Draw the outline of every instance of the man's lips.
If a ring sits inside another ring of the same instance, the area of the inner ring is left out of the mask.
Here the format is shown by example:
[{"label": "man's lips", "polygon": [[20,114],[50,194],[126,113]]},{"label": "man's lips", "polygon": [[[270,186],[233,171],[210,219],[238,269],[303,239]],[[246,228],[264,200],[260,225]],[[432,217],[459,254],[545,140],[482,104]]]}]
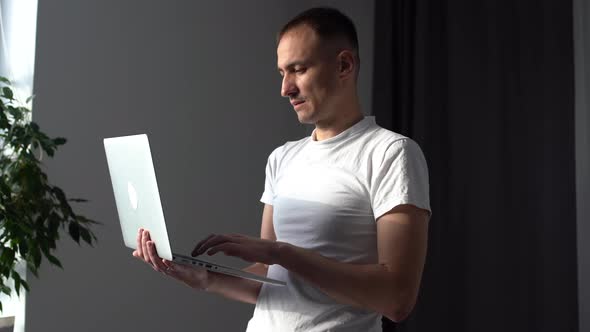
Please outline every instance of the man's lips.
[{"label": "man's lips", "polygon": [[293,107],[296,107],[301,104],[305,102],[305,100],[292,100],[291,103]]}]

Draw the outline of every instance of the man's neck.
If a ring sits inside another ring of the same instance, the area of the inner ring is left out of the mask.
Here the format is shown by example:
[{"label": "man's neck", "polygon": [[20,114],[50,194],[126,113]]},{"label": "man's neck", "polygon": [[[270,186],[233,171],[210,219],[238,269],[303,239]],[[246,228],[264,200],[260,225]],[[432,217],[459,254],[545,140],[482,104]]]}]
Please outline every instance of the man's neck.
[{"label": "man's neck", "polygon": [[314,138],[316,141],[320,141],[334,137],[351,127],[362,120],[363,120],[364,116],[360,110],[360,108],[356,108],[356,110],[345,115],[343,114],[339,114],[338,117],[332,120],[322,121],[316,123],[316,127],[314,133]]}]

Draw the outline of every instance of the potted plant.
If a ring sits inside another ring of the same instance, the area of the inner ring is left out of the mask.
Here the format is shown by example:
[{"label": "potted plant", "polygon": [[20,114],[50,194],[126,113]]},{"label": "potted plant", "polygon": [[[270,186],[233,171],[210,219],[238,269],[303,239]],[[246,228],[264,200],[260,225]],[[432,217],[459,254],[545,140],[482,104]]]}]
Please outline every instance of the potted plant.
[{"label": "potted plant", "polygon": [[[52,158],[58,147],[67,141],[63,138],[51,138],[41,131],[38,125],[30,120],[31,111],[15,99],[10,80],[0,76],[0,292],[10,295],[9,280],[13,279],[15,292],[19,295],[21,287],[29,291],[29,285],[15,269],[15,264],[20,260],[26,261],[27,269],[38,278],[38,269],[45,257],[53,265],[62,267],[60,261],[53,254],[62,229],[66,230],[71,238],[79,244],[81,240],[92,246],[97,239],[89,227],[97,222],[75,213],[69,202],[85,202],[85,199],[68,199],[63,190],[50,184],[46,175],[41,168],[43,153]],[[3,305],[0,301],[0,311]]]}]

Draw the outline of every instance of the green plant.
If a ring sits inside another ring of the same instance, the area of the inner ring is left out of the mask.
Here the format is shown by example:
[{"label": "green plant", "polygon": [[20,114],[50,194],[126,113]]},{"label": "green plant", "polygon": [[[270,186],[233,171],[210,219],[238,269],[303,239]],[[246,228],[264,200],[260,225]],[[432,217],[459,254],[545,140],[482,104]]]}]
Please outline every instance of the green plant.
[{"label": "green plant", "polygon": [[75,213],[68,202],[85,202],[85,199],[68,199],[62,189],[48,183],[47,175],[41,169],[41,158],[44,153],[52,158],[58,146],[65,144],[66,138],[50,138],[40,130],[39,126],[30,120],[30,110],[20,104],[14,97],[10,80],[0,77],[0,224],[0,292],[10,295],[11,290],[7,285],[11,277],[14,282],[14,287],[19,296],[21,287],[29,291],[29,286],[14,268],[19,259],[25,259],[29,271],[38,277],[38,269],[44,257],[52,264],[61,267],[60,261],[53,255],[61,229],[66,229],[73,240],[80,244],[80,239],[92,246],[96,239],[89,225],[98,223]]}]

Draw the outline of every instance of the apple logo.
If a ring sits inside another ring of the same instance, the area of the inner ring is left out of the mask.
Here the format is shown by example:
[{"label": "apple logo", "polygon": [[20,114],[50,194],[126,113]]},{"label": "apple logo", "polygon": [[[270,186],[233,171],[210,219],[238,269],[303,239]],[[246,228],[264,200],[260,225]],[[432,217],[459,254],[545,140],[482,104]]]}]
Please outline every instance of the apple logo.
[{"label": "apple logo", "polygon": [[138,200],[137,193],[134,187],[131,182],[128,182],[128,195],[131,205],[134,210],[136,210],[138,205]]}]

